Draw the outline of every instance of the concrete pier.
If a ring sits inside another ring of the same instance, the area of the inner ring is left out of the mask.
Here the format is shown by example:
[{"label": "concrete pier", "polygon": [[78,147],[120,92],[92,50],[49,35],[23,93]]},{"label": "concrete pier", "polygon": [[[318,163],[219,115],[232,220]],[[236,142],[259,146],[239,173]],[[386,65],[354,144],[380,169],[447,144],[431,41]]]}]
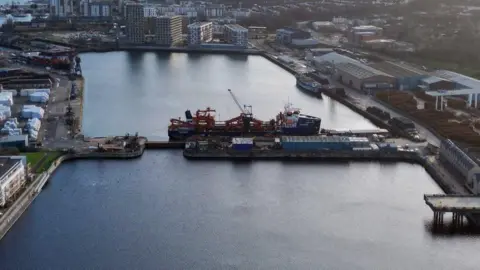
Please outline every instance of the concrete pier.
[{"label": "concrete pier", "polygon": [[453,229],[457,228],[461,228],[465,225],[465,220],[469,220],[471,225],[480,226],[480,218],[477,217],[480,213],[480,196],[464,195],[424,195],[424,199],[427,205],[432,209],[434,214],[433,221],[433,225],[436,227],[444,225],[444,213],[452,213],[452,221],[451,225]]}]

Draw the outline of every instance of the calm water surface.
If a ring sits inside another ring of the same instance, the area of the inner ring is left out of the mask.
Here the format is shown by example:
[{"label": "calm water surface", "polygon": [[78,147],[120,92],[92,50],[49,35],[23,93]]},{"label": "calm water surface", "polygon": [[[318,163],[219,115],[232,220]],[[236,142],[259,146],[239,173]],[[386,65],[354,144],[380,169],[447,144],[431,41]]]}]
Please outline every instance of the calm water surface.
[{"label": "calm water surface", "polygon": [[[480,259],[476,256],[479,239],[463,237],[433,237],[425,228],[425,222],[430,221],[433,215],[423,202],[422,194],[441,192],[422,168],[416,165],[370,163],[316,164],[272,162],[234,163],[191,162],[184,160],[180,151],[148,151],[141,159],[130,161],[87,161],[67,163],[56,172],[48,186],[14,227],[0,243],[0,269],[370,269],[478,269]],[[259,118],[268,119],[278,111],[288,99],[307,113],[321,116],[326,127],[333,128],[373,128],[369,122],[329,99],[317,100],[303,94],[295,88],[292,76],[259,57],[239,58],[223,56],[189,56],[182,54],[170,55],[109,53],[83,55],[83,66],[87,81],[84,132],[89,135],[102,135],[138,131],[143,134],[165,137],[167,120],[173,116],[180,116],[186,108],[194,109],[210,105],[220,111],[222,118],[236,116],[239,112],[225,89],[232,88],[241,101],[254,106],[254,112]]]}]

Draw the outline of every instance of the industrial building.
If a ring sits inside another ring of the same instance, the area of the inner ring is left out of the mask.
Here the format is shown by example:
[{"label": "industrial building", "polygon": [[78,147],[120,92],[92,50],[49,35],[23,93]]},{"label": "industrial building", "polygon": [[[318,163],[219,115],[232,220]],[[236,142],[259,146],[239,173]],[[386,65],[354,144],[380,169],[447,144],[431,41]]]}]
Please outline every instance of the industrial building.
[{"label": "industrial building", "polygon": [[248,28],[249,38],[252,39],[264,39],[268,37],[268,32],[266,27],[260,26],[251,26],[249,27]]},{"label": "industrial building", "polygon": [[435,76],[427,76],[429,77],[422,78],[417,86],[423,90],[427,91],[440,90],[451,90],[455,89],[455,82]]},{"label": "industrial building", "polygon": [[248,47],[248,29],[236,24],[226,24],[224,30],[224,39],[226,43],[231,44],[237,47],[246,48]]},{"label": "industrial building", "polygon": [[26,181],[26,169],[25,162],[18,158],[8,157],[0,157],[0,207],[5,207],[8,203],[21,189],[25,185]]},{"label": "industrial building", "polygon": [[276,42],[284,45],[288,45],[292,44],[292,41],[295,40],[309,39],[311,38],[311,34],[309,32],[294,28],[281,28],[283,29],[278,29],[276,32]]},{"label": "industrial building", "polygon": [[0,149],[7,148],[16,148],[19,150],[23,150],[27,148],[28,146],[28,135],[15,135],[13,136],[8,136],[0,137]]},{"label": "industrial building", "polygon": [[333,52],[335,51],[331,48],[315,48],[313,49],[306,49],[305,52],[305,59],[308,61],[313,61],[314,58],[317,57]]},{"label": "industrial building", "polygon": [[380,62],[369,65],[375,69],[383,72],[393,76],[396,78],[395,88],[401,90],[413,90],[417,88],[420,83],[422,79],[426,78],[428,75],[424,71],[417,69],[413,67],[402,64],[389,61],[383,61],[385,62]]},{"label": "industrial building", "polygon": [[478,195],[480,192],[480,168],[476,162],[466,153],[461,149],[452,141],[447,139],[442,141],[440,145],[440,160],[447,163],[457,171],[461,175],[466,178],[466,186],[473,191],[474,194]]},{"label": "industrial building", "polygon": [[446,89],[446,88],[434,90],[432,89],[427,90],[426,94],[436,97],[436,110],[443,110],[443,106],[444,102],[443,97],[448,96],[459,96],[468,97],[468,106],[478,108],[478,100],[480,97],[480,80],[475,79],[455,72],[444,70],[438,70],[434,72],[433,71],[432,75],[441,79],[441,81],[436,82],[432,80],[432,81],[423,82],[425,83],[429,82],[428,87],[439,88],[443,85],[448,86],[452,86],[449,82],[453,83],[453,88],[454,89]]},{"label": "industrial building", "polygon": [[371,25],[361,25],[363,26],[352,27],[349,32],[347,37],[349,42],[355,44],[360,44],[363,42],[370,40],[378,39],[382,36],[383,32],[382,28]]},{"label": "industrial building", "polygon": [[213,23],[211,22],[197,22],[192,24],[188,25],[188,45],[197,45],[201,44],[205,42],[209,42],[212,40],[213,36]]},{"label": "industrial building", "polygon": [[335,52],[331,52],[326,54],[325,54],[314,58],[312,63],[315,68],[324,73],[329,74],[333,74],[334,70],[336,64],[347,63],[356,63],[360,64],[360,62],[359,61],[341,54]]},{"label": "industrial building", "polygon": [[144,9],[143,5],[138,3],[128,3],[125,8],[126,18],[126,34],[128,42],[134,44],[142,44],[144,41],[145,32],[144,25],[145,27],[144,18],[145,18]]},{"label": "industrial building", "polygon": [[364,91],[370,93],[373,91],[380,90],[393,89],[395,85],[396,81],[395,77],[385,73],[363,64],[359,63],[340,63],[335,65],[335,78],[342,83],[351,87],[355,89]]}]

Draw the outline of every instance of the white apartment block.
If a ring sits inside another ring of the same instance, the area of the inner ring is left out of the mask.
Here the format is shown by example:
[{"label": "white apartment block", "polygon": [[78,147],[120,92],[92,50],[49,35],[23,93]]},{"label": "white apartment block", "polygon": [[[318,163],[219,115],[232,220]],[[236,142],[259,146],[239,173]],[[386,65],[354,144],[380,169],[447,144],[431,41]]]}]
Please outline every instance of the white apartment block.
[{"label": "white apartment block", "polygon": [[220,17],[224,17],[225,15],[226,8],[225,7],[223,4],[216,4],[212,5],[209,5],[205,7],[205,13],[206,17],[211,18]]},{"label": "white apartment block", "polygon": [[141,44],[144,42],[145,30],[144,31],[145,23],[145,15],[144,6],[140,4],[134,3],[127,4],[125,9],[126,17],[126,31],[127,39],[129,43],[137,44]]},{"label": "white apartment block", "polygon": [[199,45],[205,42],[209,42],[212,40],[213,36],[213,23],[211,22],[197,22],[192,24],[188,25],[188,44],[191,45]]},{"label": "white apartment block", "polygon": [[73,15],[73,0],[49,0],[50,9],[50,14],[55,17],[65,17]]},{"label": "white apartment block", "polygon": [[112,5],[110,2],[93,2],[90,0],[86,0],[81,2],[81,16],[87,17],[102,18],[111,17]]},{"label": "white apartment block", "polygon": [[0,207],[4,207],[21,188],[25,185],[26,179],[26,170],[23,160],[16,157],[1,157],[0,160]]},{"label": "white apartment block", "polygon": [[224,39],[227,43],[232,44],[236,46],[245,48],[248,47],[248,29],[236,24],[226,24],[224,30]]},{"label": "white apartment block", "polygon": [[154,7],[144,7],[144,17],[156,17],[157,15],[157,9]]}]

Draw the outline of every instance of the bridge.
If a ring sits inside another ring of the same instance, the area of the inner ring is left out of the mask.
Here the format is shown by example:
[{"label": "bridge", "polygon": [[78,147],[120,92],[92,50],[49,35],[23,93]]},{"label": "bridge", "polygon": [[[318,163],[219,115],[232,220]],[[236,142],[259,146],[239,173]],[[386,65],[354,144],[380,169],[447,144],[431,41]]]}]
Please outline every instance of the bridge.
[{"label": "bridge", "polygon": [[478,225],[478,219],[473,217],[473,214],[480,214],[480,196],[466,195],[446,195],[437,194],[433,195],[424,195],[424,199],[426,204],[431,208],[434,213],[434,225],[443,225],[444,221],[444,213],[452,213],[453,227],[459,227],[463,225],[465,217],[469,217],[469,219]]}]

